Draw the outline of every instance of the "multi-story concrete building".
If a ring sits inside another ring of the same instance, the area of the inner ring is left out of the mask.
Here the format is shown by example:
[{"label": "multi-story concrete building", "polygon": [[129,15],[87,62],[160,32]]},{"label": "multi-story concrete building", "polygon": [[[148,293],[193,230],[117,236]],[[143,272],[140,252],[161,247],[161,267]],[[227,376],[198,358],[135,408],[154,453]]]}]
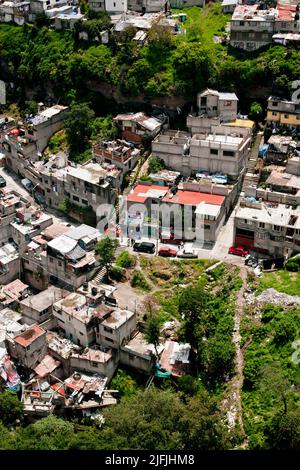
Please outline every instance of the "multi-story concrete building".
[{"label": "multi-story concrete building", "polygon": [[46,228],[51,225],[52,225],[53,221],[51,216],[43,212],[39,209],[35,207],[31,206],[32,207],[22,207],[17,210],[15,219],[11,223],[11,236],[14,242],[18,245],[19,251],[21,254],[27,248],[27,244],[32,240],[32,238],[39,234]]},{"label": "multi-story concrete building", "polygon": [[291,100],[287,100],[273,96],[268,97],[267,114],[267,118],[266,116],[267,123],[273,127],[286,127],[291,129],[300,127],[300,108],[299,104]]},{"label": "multi-story concrete building", "polygon": [[53,315],[57,318],[58,327],[65,337],[70,339],[79,345],[87,347],[97,343],[100,347],[118,349],[124,340],[129,340],[131,335],[136,328],[136,317],[135,313],[117,308],[109,307],[103,304],[96,306],[92,306],[87,301],[86,296],[78,293],[72,293],[65,298],[55,303],[53,307]]},{"label": "multi-story concrete building", "polygon": [[7,338],[6,343],[9,354],[20,364],[26,367],[31,369],[35,367],[43,358],[47,352],[46,331],[38,325],[32,325],[22,333],[18,335],[14,338]]},{"label": "multi-story concrete building", "polygon": [[244,246],[252,250],[276,257],[283,256],[289,256],[296,252],[300,252],[300,208],[277,203],[263,202],[255,202],[253,203],[242,200],[236,211],[234,221],[234,243],[238,246]]},{"label": "multi-story concrete building", "polygon": [[167,0],[128,0],[128,9],[131,10],[138,12],[143,12],[152,13],[156,12],[167,11],[169,7],[169,1]]},{"label": "multi-story concrete building", "polygon": [[230,44],[234,47],[251,51],[255,50],[272,43],[273,35],[280,33],[292,33],[296,34],[300,32],[299,10],[296,5],[284,4],[279,2],[276,8],[260,9],[259,4],[251,5],[237,5],[234,11],[230,24]]},{"label": "multi-story concrete building", "polygon": [[33,241],[28,244],[22,256],[22,266],[24,277],[27,283],[39,290],[45,289],[49,283],[59,283],[75,289],[79,288],[82,284],[92,279],[98,268],[96,262],[95,253],[92,248],[100,237],[100,233],[91,227],[84,226],[80,226],[76,229],[69,229],[65,226],[55,225],[53,231],[49,228],[39,236],[35,237]]},{"label": "multi-story concrete building", "polygon": [[62,129],[66,115],[68,110],[67,106],[58,105],[54,105],[54,106],[40,110],[40,112],[35,116],[26,118],[24,122],[25,126],[25,139],[26,137],[35,143],[38,152],[43,152],[47,145],[49,138],[56,132]]},{"label": "multi-story concrete building", "polygon": [[10,243],[7,243],[0,248],[0,284],[6,284],[16,279],[20,276],[20,258],[18,250],[17,251],[16,246]]},{"label": "multi-story concrete building", "polygon": [[24,207],[29,204],[27,200],[20,196],[17,192],[4,189],[0,190],[0,245],[7,242],[12,236],[12,231],[11,222],[13,222],[16,217],[17,212],[20,208]]},{"label": "multi-story concrete building", "polygon": [[21,26],[28,20],[29,16],[30,6],[30,1],[25,1],[12,0],[6,1],[0,4],[0,22],[4,22],[6,23],[13,22]]},{"label": "multi-story concrete building", "polygon": [[233,180],[238,178],[245,165],[249,150],[251,139],[247,130],[242,128],[237,129],[227,126],[211,126],[211,131],[207,134],[196,134],[191,137],[190,134],[168,130],[158,135],[152,143],[152,151],[153,155],[162,159],[168,167],[183,174],[184,176],[188,176],[194,173],[205,170],[211,173],[222,173],[229,176]]},{"label": "multi-story concrete building", "polygon": [[199,115],[205,115],[209,118],[215,117],[219,117],[222,122],[227,122],[234,121],[237,117],[237,111],[238,99],[235,93],[231,93],[219,92],[215,90],[207,89],[197,95],[197,103]]},{"label": "multi-story concrete building", "polygon": [[[138,184],[126,198],[128,213],[138,212],[142,212],[148,217],[154,217],[159,221],[162,231],[169,230],[169,233],[176,230],[178,238],[183,238],[187,240],[194,240],[197,236],[197,240],[207,244],[214,244],[229,207],[226,207],[226,189],[221,188],[219,193],[216,187],[214,194],[204,193],[205,186],[201,188],[198,184],[187,183],[192,189],[179,189],[173,192],[166,186],[143,184]],[[143,233],[144,231],[144,223],[142,217],[140,225],[135,222],[135,227],[136,233],[132,234],[132,238],[137,239],[147,235]],[[184,218],[184,210],[191,212],[191,218]],[[182,225],[178,222],[182,220]],[[169,211],[165,210],[168,206]]]},{"label": "multi-story concrete building", "polygon": [[35,295],[28,296],[20,302],[20,310],[21,310],[24,322],[29,325],[34,324],[38,324],[42,323],[47,320],[52,316],[52,306],[55,302],[63,297],[64,291],[60,289],[53,286],[51,286],[43,291]]},{"label": "multi-story concrete building", "polygon": [[30,0],[30,8],[31,12],[33,15],[33,17],[37,14],[45,13],[48,9],[55,7],[66,5],[70,3],[70,0]]}]

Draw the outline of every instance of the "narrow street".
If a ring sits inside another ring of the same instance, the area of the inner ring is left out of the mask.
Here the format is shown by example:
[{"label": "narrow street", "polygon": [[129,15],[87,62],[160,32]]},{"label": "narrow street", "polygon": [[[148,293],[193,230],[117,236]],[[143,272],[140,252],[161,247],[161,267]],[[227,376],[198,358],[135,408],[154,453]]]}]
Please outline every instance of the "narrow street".
[{"label": "narrow street", "polygon": [[[8,172],[5,168],[0,167],[0,175],[6,180],[7,184],[6,188],[11,189],[17,191],[20,195],[24,197],[33,204],[38,204],[34,200],[30,193],[25,188],[21,183],[21,179],[19,178],[11,172]],[[80,224],[72,219],[70,221],[69,217],[58,211],[54,209],[48,207],[43,211],[53,217],[53,223],[62,223],[64,224],[69,223],[75,227]]]}]

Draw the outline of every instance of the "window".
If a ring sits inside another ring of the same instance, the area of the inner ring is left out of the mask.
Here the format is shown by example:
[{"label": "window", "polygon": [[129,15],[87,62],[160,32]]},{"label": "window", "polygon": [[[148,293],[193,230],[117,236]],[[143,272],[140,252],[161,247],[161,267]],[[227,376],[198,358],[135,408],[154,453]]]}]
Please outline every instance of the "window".
[{"label": "window", "polygon": [[277,112],[273,111],[272,114],[273,116],[277,116]]},{"label": "window", "polygon": [[50,264],[51,263],[55,262],[54,261],[52,257],[49,257]]},{"label": "window", "polygon": [[244,26],[244,21],[240,21],[239,24],[240,26]]},{"label": "window", "polygon": [[116,7],[116,3],[114,1],[113,6]]},{"label": "window", "polygon": [[274,101],[272,102],[272,106],[277,107],[278,106],[278,102]]},{"label": "window", "polygon": [[289,118],[289,114],[284,114],[284,116],[287,120]]},{"label": "window", "polygon": [[84,336],[84,333],[80,332],[79,332],[81,336]]},{"label": "window", "polygon": [[62,262],[60,261],[58,261],[58,265],[61,266],[62,266]]},{"label": "window", "polygon": [[223,156],[233,156],[236,154],[232,151],[223,151]]},{"label": "window", "polygon": [[96,362],[92,362],[92,366],[94,367],[98,367],[98,363]]},{"label": "window", "polygon": [[265,223],[261,222],[259,222],[259,227],[261,228],[265,228]]},{"label": "window", "polygon": [[113,342],[113,339],[106,337],[103,338],[107,341],[112,342]]},{"label": "window", "polygon": [[104,326],[104,331],[109,332],[111,333],[112,331],[112,329],[108,327]]},{"label": "window", "polygon": [[210,154],[214,155],[218,155],[218,149],[210,149]]},{"label": "window", "polygon": [[274,225],[273,228],[273,230],[278,231],[282,231],[282,227],[280,226]]},{"label": "window", "polygon": [[87,205],[88,205],[88,201],[84,199],[82,199],[82,204]]},{"label": "window", "polygon": [[246,219],[244,219],[244,223],[247,224],[248,222],[248,220]]},{"label": "window", "polygon": [[206,230],[210,230],[211,226],[207,224],[204,224],[204,229]]},{"label": "window", "polygon": [[30,350],[30,345],[26,347],[26,351]]},{"label": "window", "polygon": [[78,196],[74,196],[73,194],[73,200],[79,202],[79,197]]}]

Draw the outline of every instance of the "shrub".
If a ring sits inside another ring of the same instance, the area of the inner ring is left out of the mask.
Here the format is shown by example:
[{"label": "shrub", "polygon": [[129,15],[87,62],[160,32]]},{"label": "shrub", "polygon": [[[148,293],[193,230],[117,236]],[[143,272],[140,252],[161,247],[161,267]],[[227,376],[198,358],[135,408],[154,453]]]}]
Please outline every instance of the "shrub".
[{"label": "shrub", "polygon": [[135,264],[135,257],[131,255],[130,255],[128,251],[124,251],[117,257],[116,261],[116,265],[119,267],[124,268],[129,268],[134,266]]},{"label": "shrub", "polygon": [[131,286],[145,291],[149,291],[150,289],[150,287],[142,273],[140,271],[134,270],[132,275],[131,282]]},{"label": "shrub", "polygon": [[114,280],[118,282],[124,281],[126,278],[126,271],[122,268],[118,266],[112,266],[109,270],[109,277]]},{"label": "shrub", "polygon": [[286,262],[285,267],[288,271],[296,272],[300,271],[300,256],[298,255],[292,258],[291,258]]}]

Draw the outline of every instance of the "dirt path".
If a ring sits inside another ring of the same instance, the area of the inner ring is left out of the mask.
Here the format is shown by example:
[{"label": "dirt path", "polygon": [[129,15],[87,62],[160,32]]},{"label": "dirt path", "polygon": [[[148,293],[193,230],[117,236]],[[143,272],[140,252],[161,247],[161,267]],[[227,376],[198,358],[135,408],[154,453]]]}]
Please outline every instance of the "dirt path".
[{"label": "dirt path", "polygon": [[241,347],[241,343],[240,324],[244,309],[244,294],[247,284],[247,269],[242,267],[240,273],[243,283],[241,288],[238,293],[236,301],[236,307],[234,321],[233,341],[236,349],[235,368],[234,374],[227,386],[225,393],[226,398],[223,400],[222,405],[223,410],[227,412],[228,425],[231,430],[238,425],[244,437],[244,441],[241,447],[246,449],[247,445],[247,438],[244,431],[242,411],[241,393],[244,377],[243,373],[244,361],[243,349]]}]

